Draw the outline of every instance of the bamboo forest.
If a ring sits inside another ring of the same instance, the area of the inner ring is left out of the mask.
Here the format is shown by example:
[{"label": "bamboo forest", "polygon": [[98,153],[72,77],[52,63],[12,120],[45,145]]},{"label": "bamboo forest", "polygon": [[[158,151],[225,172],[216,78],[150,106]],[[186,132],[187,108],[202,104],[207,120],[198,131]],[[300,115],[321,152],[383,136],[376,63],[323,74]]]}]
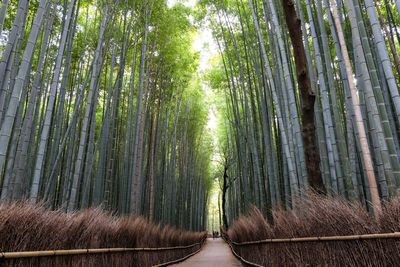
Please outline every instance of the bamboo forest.
[{"label": "bamboo forest", "polygon": [[344,266],[400,266],[400,0],[2,0],[0,4],[0,266]]}]

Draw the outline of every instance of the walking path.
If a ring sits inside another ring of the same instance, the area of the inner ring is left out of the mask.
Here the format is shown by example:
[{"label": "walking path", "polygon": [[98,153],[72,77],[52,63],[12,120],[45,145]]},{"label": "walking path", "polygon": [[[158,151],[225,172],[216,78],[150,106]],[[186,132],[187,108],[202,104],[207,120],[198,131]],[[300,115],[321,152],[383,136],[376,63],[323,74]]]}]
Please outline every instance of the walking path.
[{"label": "walking path", "polygon": [[237,260],[231,251],[228,245],[220,238],[214,239],[208,238],[206,243],[201,251],[195,255],[183,262],[172,266],[179,267],[211,267],[215,266],[220,267],[237,267],[242,266],[239,260]]}]

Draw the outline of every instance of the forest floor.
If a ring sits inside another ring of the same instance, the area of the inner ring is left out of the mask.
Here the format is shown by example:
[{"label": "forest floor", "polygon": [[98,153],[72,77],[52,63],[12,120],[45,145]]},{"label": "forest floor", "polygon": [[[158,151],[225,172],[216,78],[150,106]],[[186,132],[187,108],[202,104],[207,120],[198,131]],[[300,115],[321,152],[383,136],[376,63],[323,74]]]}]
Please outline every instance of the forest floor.
[{"label": "forest floor", "polygon": [[192,257],[185,261],[179,264],[173,265],[171,266],[180,267],[209,267],[213,266],[224,267],[236,267],[242,266],[240,262],[234,256],[231,251],[229,247],[224,241],[224,240],[220,238],[216,239],[208,238],[206,243],[202,250],[198,253]]}]

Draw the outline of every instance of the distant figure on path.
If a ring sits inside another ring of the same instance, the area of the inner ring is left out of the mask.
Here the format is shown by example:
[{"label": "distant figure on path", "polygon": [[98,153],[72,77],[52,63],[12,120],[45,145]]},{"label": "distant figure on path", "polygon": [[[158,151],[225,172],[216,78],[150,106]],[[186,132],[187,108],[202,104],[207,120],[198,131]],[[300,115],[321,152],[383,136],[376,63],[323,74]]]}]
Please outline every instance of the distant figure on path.
[{"label": "distant figure on path", "polygon": [[217,231],[213,231],[212,233],[213,239],[220,237],[219,236],[219,232]]},{"label": "distant figure on path", "polygon": [[219,238],[219,232],[217,231],[213,231],[212,233],[213,239],[218,238]]}]

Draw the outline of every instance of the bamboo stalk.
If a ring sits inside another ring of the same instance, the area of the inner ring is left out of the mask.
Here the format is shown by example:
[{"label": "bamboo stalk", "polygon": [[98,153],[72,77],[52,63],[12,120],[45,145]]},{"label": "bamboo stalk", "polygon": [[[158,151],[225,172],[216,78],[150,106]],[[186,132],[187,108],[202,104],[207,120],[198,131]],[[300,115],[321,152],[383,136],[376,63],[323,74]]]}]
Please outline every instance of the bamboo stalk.
[{"label": "bamboo stalk", "polygon": [[362,240],[379,239],[400,238],[400,232],[396,232],[392,233],[372,234],[357,235],[339,236],[310,237],[293,238],[271,239],[259,240],[255,241],[241,242],[230,242],[237,246],[241,246],[258,244],[269,243],[282,243],[305,242],[310,242],[333,241],[343,241]]},{"label": "bamboo stalk", "polygon": [[22,258],[35,257],[58,256],[68,255],[97,254],[101,254],[123,252],[148,251],[153,252],[158,251],[173,250],[186,249],[191,248],[198,245],[202,245],[205,241],[203,240],[197,243],[185,246],[166,247],[156,248],[108,248],[86,249],[59,250],[35,251],[9,252],[0,252],[0,259],[9,259]]}]

